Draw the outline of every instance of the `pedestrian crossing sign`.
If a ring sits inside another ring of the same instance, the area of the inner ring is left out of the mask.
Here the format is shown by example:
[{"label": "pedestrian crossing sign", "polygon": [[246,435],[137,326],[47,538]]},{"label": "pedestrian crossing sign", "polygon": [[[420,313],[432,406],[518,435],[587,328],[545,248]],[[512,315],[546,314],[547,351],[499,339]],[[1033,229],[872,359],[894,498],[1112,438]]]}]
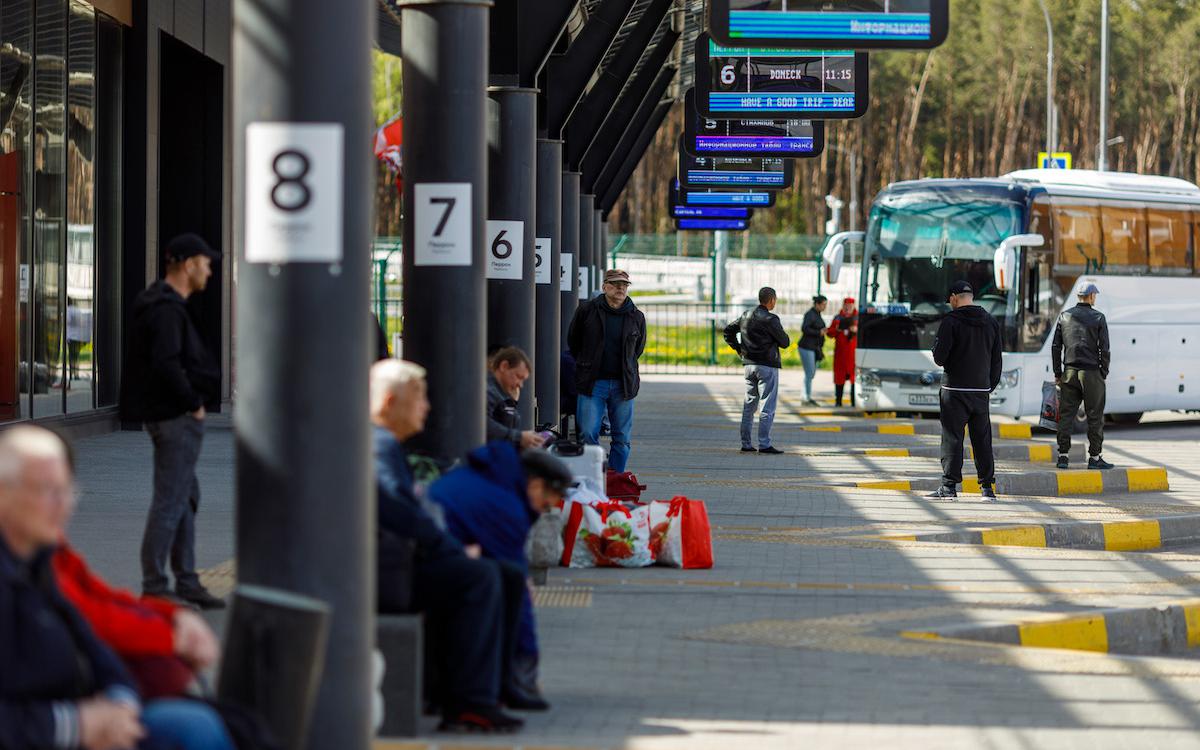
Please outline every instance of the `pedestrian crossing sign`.
[{"label": "pedestrian crossing sign", "polygon": [[1048,169],[1072,169],[1072,154],[1069,152],[1054,152],[1052,158],[1048,158],[1047,152],[1038,152],[1037,164],[1039,168]]}]

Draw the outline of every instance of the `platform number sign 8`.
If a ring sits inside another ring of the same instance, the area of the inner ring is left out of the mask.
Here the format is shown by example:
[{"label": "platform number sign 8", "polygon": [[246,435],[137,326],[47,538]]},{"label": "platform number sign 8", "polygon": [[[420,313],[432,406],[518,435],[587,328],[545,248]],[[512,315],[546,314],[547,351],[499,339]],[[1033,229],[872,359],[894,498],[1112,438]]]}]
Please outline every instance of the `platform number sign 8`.
[{"label": "platform number sign 8", "polygon": [[472,259],[472,185],[468,183],[419,183],[413,186],[414,216],[414,266],[471,266]]},{"label": "platform number sign 8", "polygon": [[250,123],[246,129],[246,232],[245,257],[247,262],[277,264],[300,262],[339,263],[343,257],[343,175],[344,153],[343,125],[336,123],[260,123]]},{"label": "platform number sign 8", "polygon": [[487,223],[489,253],[488,257],[487,278],[496,279],[519,280],[523,277],[524,221],[490,220]]}]

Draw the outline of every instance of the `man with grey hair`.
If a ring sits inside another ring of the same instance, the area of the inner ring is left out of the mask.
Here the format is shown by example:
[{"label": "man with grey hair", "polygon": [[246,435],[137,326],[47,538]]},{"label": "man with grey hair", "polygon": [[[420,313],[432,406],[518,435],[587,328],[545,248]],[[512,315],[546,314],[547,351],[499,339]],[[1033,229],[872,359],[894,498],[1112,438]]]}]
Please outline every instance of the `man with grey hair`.
[{"label": "man with grey hair", "polygon": [[0,748],[80,748],[87,750],[175,747],[177,739],[187,737],[186,747],[201,750],[233,750],[232,742],[218,716],[206,705],[191,701],[161,700],[142,706],[133,680],[115,654],[102,643],[55,586],[50,557],[60,537],[63,520],[74,508],[75,496],[65,443],[56,435],[41,427],[19,426],[0,434],[0,676]]},{"label": "man with grey hair", "polygon": [[[523,727],[523,721],[501,711],[499,703],[504,656],[514,636],[524,582],[519,573],[507,587],[503,572],[494,560],[482,559],[478,545],[465,546],[448,533],[417,496],[404,442],[422,431],[429,411],[424,368],[404,360],[388,359],[377,362],[370,370],[370,403],[377,488],[378,605],[380,613],[424,612],[433,655],[445,680],[435,690],[434,700],[443,711],[442,729],[454,731],[508,732]],[[405,545],[415,546],[415,557],[410,559]],[[411,597],[406,581],[411,576]]]},{"label": "man with grey hair", "polygon": [[1053,372],[1060,391],[1057,439],[1059,456],[1056,467],[1067,470],[1075,417],[1082,402],[1087,417],[1089,447],[1088,469],[1108,470],[1114,467],[1102,457],[1106,386],[1105,382],[1110,366],[1109,334],[1105,316],[1094,308],[1099,288],[1093,283],[1087,282],[1079,288],[1077,305],[1063,312],[1058,318],[1051,349]]}]

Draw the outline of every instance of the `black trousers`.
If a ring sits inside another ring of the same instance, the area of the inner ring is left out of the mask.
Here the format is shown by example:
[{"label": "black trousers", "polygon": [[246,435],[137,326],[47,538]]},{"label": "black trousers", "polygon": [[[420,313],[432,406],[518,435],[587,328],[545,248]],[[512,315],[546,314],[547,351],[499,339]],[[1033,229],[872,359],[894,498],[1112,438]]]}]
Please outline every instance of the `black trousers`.
[{"label": "black trousers", "polygon": [[1060,381],[1060,409],[1057,436],[1059,454],[1069,454],[1071,445],[1075,418],[1081,403],[1084,407],[1088,423],[1089,456],[1095,457],[1101,455],[1104,436],[1104,416],[1106,397],[1106,388],[1105,379],[1098,370],[1083,370],[1071,367],[1067,367]]},{"label": "black trousers", "polygon": [[501,580],[503,604],[503,641],[501,695],[509,689],[517,685],[517,671],[514,667],[520,631],[521,615],[527,583],[526,577],[519,566],[508,561],[493,560],[499,569]]},{"label": "black trousers", "polygon": [[986,392],[953,391],[943,388],[940,393],[940,419],[942,428],[941,451],[941,463],[943,470],[943,484],[949,486],[961,483],[964,454],[964,429],[969,427],[974,461],[980,485],[995,485],[995,474],[989,404],[990,394]]},{"label": "black trousers", "polygon": [[[447,713],[478,706],[493,706],[498,703],[504,659],[507,610],[505,580],[496,561],[459,555],[431,561],[417,560],[412,582],[412,602],[410,610],[426,614],[427,672],[428,696]],[[389,586],[380,580],[379,611],[384,614],[393,613],[393,603],[403,598],[397,589],[396,596],[388,596]]]}]

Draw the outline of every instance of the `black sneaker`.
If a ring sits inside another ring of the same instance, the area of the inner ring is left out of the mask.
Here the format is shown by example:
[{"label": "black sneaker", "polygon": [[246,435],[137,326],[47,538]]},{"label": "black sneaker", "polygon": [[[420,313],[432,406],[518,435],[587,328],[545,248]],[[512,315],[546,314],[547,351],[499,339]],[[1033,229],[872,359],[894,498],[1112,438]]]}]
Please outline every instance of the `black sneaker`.
[{"label": "black sneaker", "polygon": [[1088,470],[1106,470],[1114,468],[1114,465],[1106,461],[1099,455],[1093,457],[1089,457],[1088,464]]},{"label": "black sneaker", "polygon": [[995,491],[991,485],[983,485],[981,488],[981,496],[986,501],[995,501],[997,498]]},{"label": "black sneaker", "polygon": [[203,610],[209,610],[222,609],[226,608],[226,604],[224,600],[214,596],[204,588],[182,592],[177,592],[178,597],[188,603]]},{"label": "black sneaker", "polygon": [[501,700],[505,707],[513,710],[524,711],[546,711],[550,709],[550,704],[539,694],[532,694],[527,691],[510,690],[502,691]]},{"label": "black sneaker", "polygon": [[1059,454],[1056,465],[1056,468],[1061,469],[1069,469],[1069,456],[1066,454]]},{"label": "black sneaker", "polygon": [[743,447],[739,450],[744,453],[753,452],[757,452],[757,449],[753,447]]},{"label": "black sneaker", "polygon": [[759,448],[758,451],[761,454],[776,455],[780,455],[786,453],[783,451],[778,449],[773,446],[763,448]]},{"label": "black sneaker", "polygon": [[957,497],[956,487],[949,485],[942,485],[935,491],[925,496],[926,497],[932,499],[956,499]]},{"label": "black sneaker", "polygon": [[464,733],[470,732],[489,733],[508,733],[517,731],[525,725],[523,720],[506,714],[494,705],[490,707],[475,707],[452,713],[446,714],[438,727],[438,731]]}]

